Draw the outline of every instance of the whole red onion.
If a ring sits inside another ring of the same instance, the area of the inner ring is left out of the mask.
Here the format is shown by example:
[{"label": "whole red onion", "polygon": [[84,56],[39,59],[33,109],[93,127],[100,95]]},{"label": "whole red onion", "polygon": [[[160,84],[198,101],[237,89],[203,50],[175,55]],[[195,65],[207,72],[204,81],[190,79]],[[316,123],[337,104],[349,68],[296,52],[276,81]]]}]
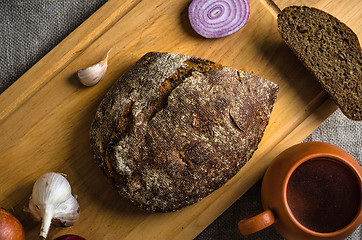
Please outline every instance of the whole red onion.
[{"label": "whole red onion", "polygon": [[242,28],[246,23],[248,19],[250,10],[248,0],[193,0],[189,6],[188,11],[190,23],[192,27],[197,33],[206,38],[218,38],[227,36],[232,34],[236,32]]},{"label": "whole red onion", "polygon": [[58,237],[55,239],[53,240],[87,240],[81,237],[76,235],[68,234],[69,235],[65,235]]},{"label": "whole red onion", "polygon": [[0,209],[0,240],[25,240],[25,233],[23,228],[21,224],[15,216],[14,216],[8,212],[1,208]]}]

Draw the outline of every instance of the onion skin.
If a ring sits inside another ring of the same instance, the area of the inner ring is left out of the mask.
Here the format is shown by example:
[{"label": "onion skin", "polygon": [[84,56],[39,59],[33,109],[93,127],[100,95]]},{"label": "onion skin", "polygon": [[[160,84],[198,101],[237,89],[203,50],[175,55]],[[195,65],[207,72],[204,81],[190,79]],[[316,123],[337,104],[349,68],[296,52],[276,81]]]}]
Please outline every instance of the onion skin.
[{"label": "onion skin", "polygon": [[0,209],[0,240],[25,240],[25,233],[23,227],[17,218],[5,210],[1,208]]},{"label": "onion skin", "polygon": [[236,32],[242,28],[246,23],[248,19],[250,11],[250,8],[248,0],[193,0],[189,6],[188,10],[188,14],[191,26],[198,34],[206,38],[219,38],[227,36],[232,34]]},{"label": "onion skin", "polygon": [[65,235],[58,237],[55,239],[53,240],[87,240],[79,236],[75,235],[68,234],[70,235]]}]

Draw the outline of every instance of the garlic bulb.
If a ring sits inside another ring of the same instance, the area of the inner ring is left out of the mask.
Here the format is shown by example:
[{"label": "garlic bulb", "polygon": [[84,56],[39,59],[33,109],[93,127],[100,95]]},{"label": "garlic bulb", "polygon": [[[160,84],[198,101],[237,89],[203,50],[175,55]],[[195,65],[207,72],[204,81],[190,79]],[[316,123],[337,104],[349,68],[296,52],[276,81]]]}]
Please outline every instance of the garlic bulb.
[{"label": "garlic bulb", "polygon": [[33,217],[38,221],[42,220],[42,223],[40,233],[40,237],[44,239],[46,238],[51,224],[58,226],[65,227],[72,226],[76,222],[79,217],[79,205],[75,197],[71,193],[71,186],[65,177],[58,173],[50,172],[41,176],[35,183],[33,187],[33,191],[29,201],[29,210]]},{"label": "garlic bulb", "polygon": [[88,86],[92,86],[98,83],[104,76],[106,72],[108,64],[108,57],[110,50],[109,50],[103,59],[98,63],[87,68],[79,70],[77,73],[80,81],[83,85]]}]

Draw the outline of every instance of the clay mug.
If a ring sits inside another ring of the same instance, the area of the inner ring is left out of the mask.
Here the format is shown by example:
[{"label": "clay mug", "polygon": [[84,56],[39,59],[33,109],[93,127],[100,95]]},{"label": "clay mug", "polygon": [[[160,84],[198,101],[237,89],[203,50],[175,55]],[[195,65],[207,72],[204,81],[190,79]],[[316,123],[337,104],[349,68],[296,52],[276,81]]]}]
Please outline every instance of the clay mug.
[{"label": "clay mug", "polygon": [[362,222],[362,168],[354,158],[343,150],[331,144],[319,142],[304,142],[291,147],[276,157],[266,172],[263,179],[261,194],[264,212],[242,220],[238,224],[240,232],[244,235],[253,233],[272,225],[285,238],[293,240],[344,239],[352,233]]}]

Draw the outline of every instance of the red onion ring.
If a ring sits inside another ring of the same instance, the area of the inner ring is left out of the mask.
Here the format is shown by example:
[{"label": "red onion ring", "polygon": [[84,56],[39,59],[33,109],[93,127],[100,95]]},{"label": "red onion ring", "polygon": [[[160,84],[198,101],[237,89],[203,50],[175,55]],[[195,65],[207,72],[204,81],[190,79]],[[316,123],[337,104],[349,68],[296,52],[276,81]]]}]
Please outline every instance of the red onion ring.
[{"label": "red onion ring", "polygon": [[189,6],[188,10],[188,14],[191,26],[197,33],[206,38],[218,38],[227,36],[232,34],[236,32],[242,28],[246,23],[248,19],[250,10],[248,0],[193,0]]}]

